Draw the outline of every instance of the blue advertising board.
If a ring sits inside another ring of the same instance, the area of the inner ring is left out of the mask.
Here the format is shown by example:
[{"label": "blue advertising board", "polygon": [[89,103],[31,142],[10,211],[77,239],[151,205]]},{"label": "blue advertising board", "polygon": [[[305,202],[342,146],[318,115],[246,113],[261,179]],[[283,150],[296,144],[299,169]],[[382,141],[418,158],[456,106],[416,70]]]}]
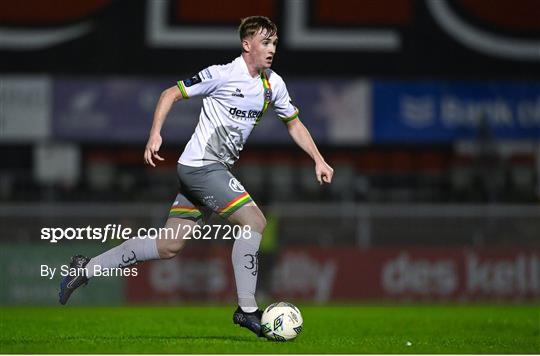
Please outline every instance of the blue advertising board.
[{"label": "blue advertising board", "polygon": [[[111,77],[98,79],[92,78],[59,78],[54,80],[52,115],[52,131],[53,137],[65,140],[108,142],[131,142],[135,143],[146,142],[152,122],[153,114],[162,90],[175,85],[175,80],[148,78],[125,78]],[[338,92],[347,82],[329,83],[325,81],[308,82],[302,81],[292,81],[288,87],[294,104],[300,108],[300,116],[316,140],[323,143],[328,140],[328,127],[330,121],[332,110],[312,105],[313,102],[326,103],[320,97],[327,92]],[[202,98],[193,98],[174,105],[162,130],[163,139],[171,143],[184,143],[189,140],[198,121],[202,103]],[[285,143],[293,143],[285,127],[272,110],[268,110],[260,124],[253,132],[249,142],[266,144]]]},{"label": "blue advertising board", "polygon": [[527,140],[540,140],[540,83],[523,82],[431,81],[416,82],[408,81],[373,81],[373,117],[373,142],[378,143],[427,143],[450,142],[461,139],[489,138],[496,139]]}]

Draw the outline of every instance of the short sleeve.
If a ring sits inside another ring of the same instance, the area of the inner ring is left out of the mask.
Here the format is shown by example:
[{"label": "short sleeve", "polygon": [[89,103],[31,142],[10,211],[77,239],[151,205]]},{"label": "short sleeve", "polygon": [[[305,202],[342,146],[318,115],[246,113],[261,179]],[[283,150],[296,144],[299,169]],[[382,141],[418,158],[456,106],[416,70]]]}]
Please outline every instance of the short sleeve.
[{"label": "short sleeve", "polygon": [[276,96],[273,104],[274,110],[278,117],[282,122],[287,123],[297,118],[300,111],[293,105],[287,89],[285,84],[282,80],[278,80],[275,86],[275,90]]},{"label": "short sleeve", "polygon": [[219,86],[221,82],[221,76],[218,66],[211,66],[205,69],[204,69],[192,77],[187,79],[177,81],[177,85],[181,92],[184,99],[197,96],[207,96],[213,93]]}]

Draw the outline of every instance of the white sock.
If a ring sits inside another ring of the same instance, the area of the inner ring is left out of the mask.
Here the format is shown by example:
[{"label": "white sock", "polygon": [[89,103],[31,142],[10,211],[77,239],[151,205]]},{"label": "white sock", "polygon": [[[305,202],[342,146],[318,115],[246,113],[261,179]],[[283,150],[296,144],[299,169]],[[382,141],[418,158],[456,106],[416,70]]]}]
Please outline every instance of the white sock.
[{"label": "white sock", "polygon": [[244,312],[252,312],[257,310],[258,308],[255,298],[255,294],[258,270],[258,251],[262,236],[259,232],[251,231],[251,236],[249,239],[243,238],[241,232],[239,238],[234,241],[232,252],[232,261],[237,290],[238,304]]},{"label": "white sock", "polygon": [[102,269],[127,267],[136,263],[148,260],[159,259],[159,252],[158,254],[156,239],[152,239],[144,237],[139,238],[135,237],[124,242],[120,245],[113,248],[91,259],[86,267],[88,272],[87,278],[92,278],[94,275],[94,266],[99,265]]}]

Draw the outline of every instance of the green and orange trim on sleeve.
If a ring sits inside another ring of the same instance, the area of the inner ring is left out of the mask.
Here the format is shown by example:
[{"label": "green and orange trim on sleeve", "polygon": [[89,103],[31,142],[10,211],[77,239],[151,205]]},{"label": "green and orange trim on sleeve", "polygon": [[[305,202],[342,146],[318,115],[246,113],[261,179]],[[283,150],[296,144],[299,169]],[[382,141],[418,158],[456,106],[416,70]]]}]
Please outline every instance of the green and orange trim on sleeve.
[{"label": "green and orange trim on sleeve", "polygon": [[219,215],[224,218],[227,218],[236,211],[243,206],[252,201],[252,199],[250,195],[246,192],[243,193],[228,203],[222,208],[218,211]]},{"label": "green and orange trim on sleeve", "polygon": [[296,112],[292,115],[288,117],[279,117],[279,118],[282,122],[286,124],[287,123],[293,120],[298,118],[299,112],[298,108],[297,110],[296,108]]},{"label": "green and orange trim on sleeve", "polygon": [[198,219],[202,217],[202,214],[198,208],[191,206],[190,206],[173,205],[170,210],[169,215],[169,217],[185,218],[189,218]]},{"label": "green and orange trim on sleeve", "polygon": [[177,85],[179,89],[181,92],[183,98],[185,99],[189,99],[189,97],[185,88],[184,84],[182,80],[178,80],[180,81],[177,81]]}]

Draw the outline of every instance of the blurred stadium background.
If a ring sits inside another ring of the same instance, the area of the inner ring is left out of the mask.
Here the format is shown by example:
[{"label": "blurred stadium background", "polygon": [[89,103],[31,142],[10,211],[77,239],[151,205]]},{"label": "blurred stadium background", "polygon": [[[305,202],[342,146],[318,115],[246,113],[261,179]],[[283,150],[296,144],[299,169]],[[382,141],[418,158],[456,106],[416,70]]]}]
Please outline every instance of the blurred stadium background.
[{"label": "blurred stadium background", "polygon": [[[134,1],[87,0],[0,2],[0,147],[3,155],[0,173],[0,304],[56,304],[57,282],[39,276],[40,264],[63,265],[74,252],[93,255],[113,245],[96,242],[60,242],[54,245],[40,239],[41,227],[98,227],[116,223],[130,228],[162,226],[176,190],[175,162],[197,123],[200,99],[177,103],[163,130],[165,162],[153,169],[143,166],[142,154],[160,91],[212,64],[229,62],[240,53],[235,29],[241,17],[260,13],[271,17],[279,26],[280,44],[273,68],[286,79],[292,98],[301,111],[301,118],[336,171],[334,184],[321,188],[314,181],[312,162],[291,141],[281,123],[269,112],[254,132],[234,171],[266,213],[270,221],[261,252],[260,291],[268,298],[325,303],[339,301],[538,301],[540,297],[540,6],[536,0],[399,0],[356,1],[336,0],[184,1],[180,0]],[[179,258],[143,264],[137,278],[96,280],[72,299],[73,304],[117,304],[215,302],[234,301],[234,282],[229,261],[231,242],[192,241]]]}]

